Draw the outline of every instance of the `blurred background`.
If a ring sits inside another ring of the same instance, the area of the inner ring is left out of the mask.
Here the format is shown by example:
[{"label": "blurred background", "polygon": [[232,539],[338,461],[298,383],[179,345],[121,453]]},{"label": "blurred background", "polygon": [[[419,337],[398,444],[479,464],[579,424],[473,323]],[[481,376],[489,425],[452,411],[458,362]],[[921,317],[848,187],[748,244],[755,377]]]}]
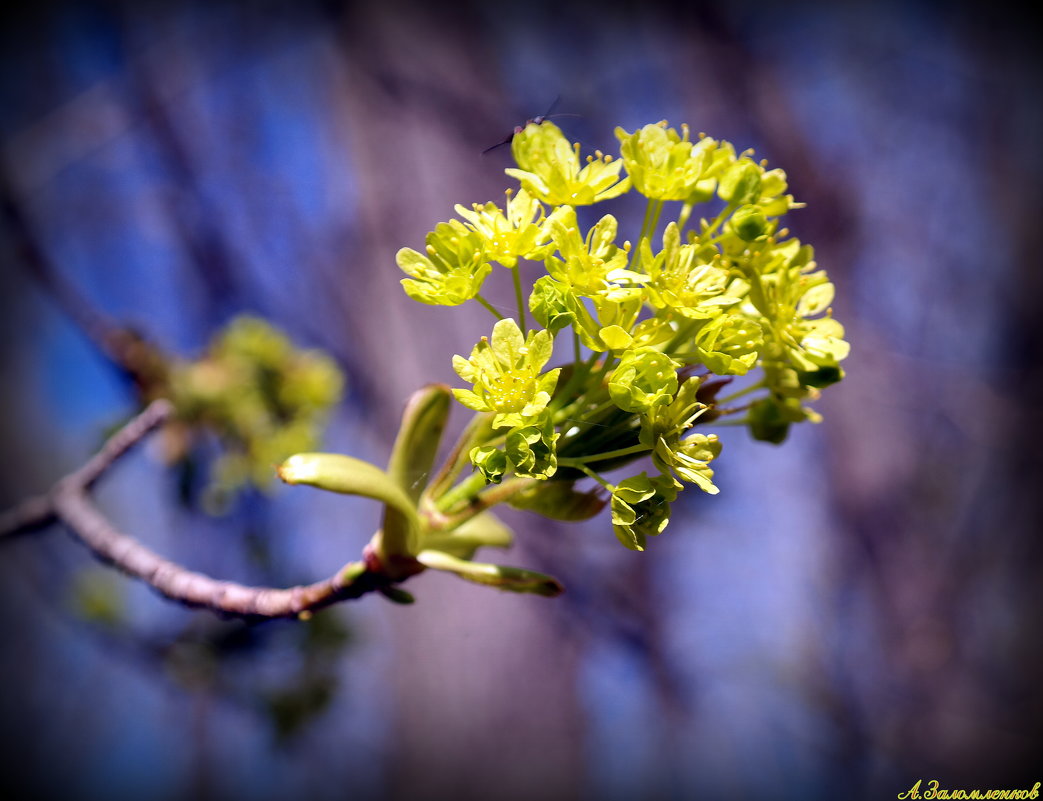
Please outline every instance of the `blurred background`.
[{"label": "blurred background", "polygon": [[[605,516],[571,526],[508,513],[518,541],[504,561],[557,574],[568,588],[558,600],[500,594],[438,573],[409,581],[418,603],[403,608],[371,595],[299,622],[244,623],[178,607],[100,564],[58,527],[5,541],[0,552],[0,797],[85,799],[759,799],[894,798],[922,778],[949,788],[1021,788],[1043,779],[1040,496],[1042,104],[1038,30],[1001,5],[752,3],[650,5],[306,2],[54,3],[4,19],[0,42],[0,172],[7,215],[1,238],[2,509],[42,490],[86,460],[111,429],[139,409],[138,393],[104,348],[106,326],[128,327],[167,353],[194,359],[236,314],[261,315],[302,347],[326,350],[347,380],[320,447],[384,463],[407,395],[428,381],[457,382],[449,362],[489,328],[482,308],[424,308],[403,295],[393,254],[451,216],[453,204],[503,199],[510,148],[481,152],[554,104],[560,128],[587,148],[619,152],[612,131],[666,119],[749,148],[788,172],[793,193],[809,205],[788,220],[838,286],[835,308],[853,346],[845,381],[822,397],[823,424],[799,426],[781,448],[751,441],[742,429],[724,429],[716,498],[685,492],[668,531],[640,555],[618,546]],[[357,554],[379,522],[373,503],[296,488],[243,491],[216,516],[193,500],[200,478],[163,466],[155,439],[115,466],[96,495],[112,520],[164,555],[222,578],[283,586],[320,579]],[[486,296],[510,305],[510,284],[492,284]],[[630,214],[624,198],[595,211]]]}]

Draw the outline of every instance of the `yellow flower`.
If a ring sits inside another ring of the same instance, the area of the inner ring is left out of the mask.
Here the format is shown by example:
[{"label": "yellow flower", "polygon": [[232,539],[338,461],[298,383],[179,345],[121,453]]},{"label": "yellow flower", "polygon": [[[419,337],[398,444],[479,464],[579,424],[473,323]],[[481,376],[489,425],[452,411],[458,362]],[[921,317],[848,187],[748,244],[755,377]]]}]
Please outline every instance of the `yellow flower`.
[{"label": "yellow flower", "polygon": [[729,292],[730,280],[728,271],[717,265],[717,260],[707,258],[707,253],[696,244],[681,244],[679,230],[675,222],[670,222],[663,235],[663,250],[653,256],[647,240],[642,241],[642,264],[647,267],[650,278],[648,285],[650,302],[657,308],[670,308],[687,317],[695,319],[706,319],[718,316],[724,307],[736,304],[741,300]]},{"label": "yellow flower", "polygon": [[474,204],[470,210],[459,204],[454,207],[456,211],[484,241],[487,259],[496,261],[508,268],[514,268],[519,258],[538,260],[544,258],[546,250],[543,246],[549,237],[549,232],[544,225],[544,212],[540,203],[523,189],[515,197],[511,197],[511,190],[507,190],[506,213],[490,201],[484,205]]},{"label": "yellow flower", "polygon": [[453,389],[454,396],[465,406],[479,412],[496,412],[500,415],[518,415],[522,418],[536,418],[546,407],[555,388],[560,367],[540,375],[551,355],[554,344],[550,333],[545,330],[530,332],[525,338],[514,319],[507,318],[496,323],[490,340],[484,336],[466,360],[458,355],[453,357],[453,367],[460,377],[474,384],[474,390]]},{"label": "yellow flower", "polygon": [[618,126],[614,132],[621,143],[621,156],[634,187],[648,198],[658,200],[685,200],[690,197],[713,163],[713,155],[718,143],[712,139],[704,137],[696,143],[689,142],[689,127],[683,124],[681,136],[672,128],[666,128],[666,121],[655,124],[649,124],[631,134]]},{"label": "yellow flower", "polygon": [[630,178],[619,178],[623,163],[597,151],[594,157],[587,157],[587,164],[581,168],[579,143],[570,144],[559,128],[552,123],[545,121],[539,124],[532,123],[512,138],[512,152],[519,168],[506,168],[505,173],[519,180],[528,193],[542,202],[552,205],[587,205],[619,196],[630,188]]},{"label": "yellow flower", "polygon": [[396,255],[397,264],[410,278],[401,281],[403,287],[411,299],[430,305],[458,305],[476,296],[491,269],[481,235],[452,219],[449,223],[439,223],[433,232],[427,234],[424,254],[409,248],[401,248]]}]

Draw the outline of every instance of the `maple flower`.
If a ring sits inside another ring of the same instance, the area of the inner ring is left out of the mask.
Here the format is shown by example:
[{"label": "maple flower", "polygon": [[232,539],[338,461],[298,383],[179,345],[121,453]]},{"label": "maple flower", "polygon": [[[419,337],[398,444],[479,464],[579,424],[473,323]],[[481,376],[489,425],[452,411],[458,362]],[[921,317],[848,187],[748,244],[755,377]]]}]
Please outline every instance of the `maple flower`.
[{"label": "maple flower", "polygon": [[501,416],[518,416],[522,419],[537,417],[546,407],[556,384],[560,368],[556,368],[544,374],[540,372],[550,358],[553,346],[552,336],[545,329],[537,332],[530,331],[524,338],[516,322],[511,317],[497,322],[493,329],[491,340],[483,336],[466,360],[458,355],[453,357],[453,367],[460,377],[474,385],[473,390],[453,389],[454,396],[465,406],[478,412],[497,412]]},{"label": "maple flower", "polygon": [[514,268],[519,258],[538,260],[544,258],[546,249],[545,244],[550,234],[544,223],[544,213],[542,205],[523,188],[513,198],[511,190],[507,190],[505,211],[500,209],[495,203],[489,202],[483,205],[474,204],[470,210],[459,204],[454,209],[482,238],[488,260],[494,260],[508,268]]},{"label": "maple flower", "polygon": [[440,223],[426,237],[425,255],[407,247],[400,249],[396,255],[397,265],[412,278],[402,279],[401,283],[409,297],[424,304],[456,306],[476,296],[491,268],[481,235],[455,219],[447,223]]},{"label": "maple flower", "polygon": [[564,205],[587,205],[616,197],[629,190],[631,183],[629,177],[620,179],[623,162],[596,151],[594,156],[587,157],[587,164],[581,167],[580,144],[569,142],[559,128],[549,121],[538,124],[532,122],[512,138],[512,153],[519,168],[506,168],[506,174],[519,180],[528,193],[542,202],[557,206]]},{"label": "maple flower", "polygon": [[715,140],[705,137],[694,143],[689,140],[689,127],[682,124],[682,135],[672,128],[667,128],[665,120],[657,124],[646,125],[631,134],[618,126],[614,132],[621,144],[621,157],[635,189],[648,198],[658,200],[685,200],[691,196],[714,163],[713,155],[718,144]]}]

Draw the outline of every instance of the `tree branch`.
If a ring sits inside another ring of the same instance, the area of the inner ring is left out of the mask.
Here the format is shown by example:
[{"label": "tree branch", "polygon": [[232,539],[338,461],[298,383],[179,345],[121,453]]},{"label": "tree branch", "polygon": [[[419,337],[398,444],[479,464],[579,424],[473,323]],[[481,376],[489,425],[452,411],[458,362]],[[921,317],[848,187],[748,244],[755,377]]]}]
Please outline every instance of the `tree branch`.
[{"label": "tree branch", "polygon": [[166,359],[161,351],[136,332],[120,326],[92,306],[83,294],[54,267],[21,204],[13,181],[0,160],[0,223],[10,238],[16,257],[30,274],[106,359],[136,382],[147,397],[156,397],[162,393],[166,383]]},{"label": "tree branch", "polygon": [[0,540],[59,521],[96,556],[131,576],[144,581],[166,597],[190,606],[204,607],[229,616],[270,618],[300,616],[340,601],[359,597],[370,591],[379,591],[390,597],[396,597],[390,580],[367,546],[361,561],[349,562],[329,578],[312,584],[287,588],[253,587],[216,579],[163,558],[132,537],[118,530],[96,507],[87,494],[91,486],[124,454],[172,413],[169,401],[159,400],[154,402],[106,442],[102,449],[83,466],[57,483],[47,495],[31,498],[0,516]]}]

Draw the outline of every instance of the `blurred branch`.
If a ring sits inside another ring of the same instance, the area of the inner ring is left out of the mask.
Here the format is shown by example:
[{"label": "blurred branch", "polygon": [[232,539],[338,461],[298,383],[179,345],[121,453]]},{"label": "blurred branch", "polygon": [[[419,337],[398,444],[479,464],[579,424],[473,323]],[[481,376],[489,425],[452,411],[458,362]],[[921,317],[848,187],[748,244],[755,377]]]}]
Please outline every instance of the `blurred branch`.
[{"label": "blurred branch", "polygon": [[340,601],[358,597],[375,590],[390,596],[396,593],[379,563],[367,549],[361,561],[348,563],[329,578],[312,584],[285,588],[253,587],[215,579],[163,558],[132,537],[119,531],[96,507],[88,495],[89,489],[121,456],[170,416],[172,408],[169,402],[161,400],[154,402],[113,436],[94,457],[76,471],[62,479],[44,496],[33,497],[0,516],[0,540],[57,521],[61,522],[98,557],[126,573],[147,583],[168,598],[190,606],[203,607],[231,616],[272,618],[300,616]]},{"label": "blurred branch", "polygon": [[69,318],[112,364],[128,375],[145,390],[157,387],[165,378],[165,359],[160,351],[135,332],[118,325],[91,305],[81,293],[54,268],[23,210],[12,182],[3,165],[0,165],[0,216],[10,238],[19,261]]}]

